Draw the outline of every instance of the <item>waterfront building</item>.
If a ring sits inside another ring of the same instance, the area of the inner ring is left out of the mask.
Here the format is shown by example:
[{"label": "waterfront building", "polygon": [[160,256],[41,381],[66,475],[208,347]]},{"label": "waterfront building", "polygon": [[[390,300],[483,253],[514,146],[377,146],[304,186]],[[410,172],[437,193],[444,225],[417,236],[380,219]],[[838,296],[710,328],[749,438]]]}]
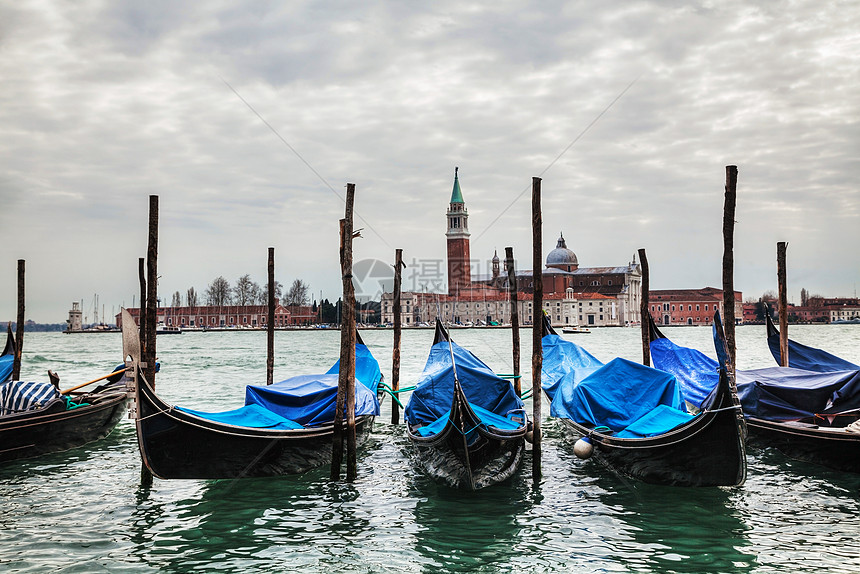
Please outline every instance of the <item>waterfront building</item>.
[{"label": "waterfront building", "polygon": [[[179,327],[185,329],[245,328],[265,328],[268,323],[268,305],[227,305],[225,306],[164,307],[157,308],[157,322],[170,327]],[[311,306],[285,306],[278,303],[275,308],[275,328],[307,325],[316,322],[316,315]],[[139,326],[140,308],[132,308],[128,310]],[[121,326],[121,314],[116,314],[117,326]]]},{"label": "waterfront building", "polygon": [[[657,323],[663,325],[710,325],[713,321],[714,312],[718,310],[723,318],[723,290],[710,287],[699,289],[653,290],[649,291],[649,311]],[[741,324],[745,319],[744,305],[742,301],[742,294],[739,290],[734,292],[734,311],[737,324]]]},{"label": "waterfront building", "polygon": [[[501,264],[497,251],[492,255],[490,276],[471,275],[468,214],[461,188],[457,168],[455,168],[454,186],[446,215],[447,227],[446,235],[447,249],[448,293],[404,292],[400,295],[403,326],[430,323],[438,316],[444,321],[454,324],[505,324],[510,322],[511,313],[507,274],[501,272]],[[560,235],[556,247],[547,255],[545,268],[540,270],[543,281],[543,307],[554,326],[617,326],[636,325],[640,324],[641,280],[641,267],[634,259],[626,265],[609,267],[580,267],[576,254],[567,247],[564,237]],[[533,307],[534,270],[516,270],[518,313],[522,324],[530,324],[536,319]],[[381,297],[381,323],[393,323],[393,293],[383,293]]]},{"label": "waterfront building", "polygon": [[[815,323],[852,322],[860,322],[860,298],[827,298],[818,296],[808,297],[805,305],[796,305],[788,303],[787,307],[789,320],[793,322]],[[758,320],[758,306],[762,303],[766,304],[770,310],[771,316],[777,318],[779,313],[779,303],[777,299],[764,299],[758,302],[744,303],[744,313],[753,317],[753,320]]]},{"label": "waterfront building", "polygon": [[69,312],[69,317],[67,321],[67,332],[73,333],[82,332],[83,328],[82,311],[80,302],[76,301],[72,303],[72,308]]}]

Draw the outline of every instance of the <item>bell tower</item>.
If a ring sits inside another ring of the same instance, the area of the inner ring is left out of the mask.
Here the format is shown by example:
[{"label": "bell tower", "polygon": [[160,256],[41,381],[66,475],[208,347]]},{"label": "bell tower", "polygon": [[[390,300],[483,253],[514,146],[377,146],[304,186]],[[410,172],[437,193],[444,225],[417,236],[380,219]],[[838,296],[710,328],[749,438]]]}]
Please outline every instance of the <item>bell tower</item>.
[{"label": "bell tower", "polygon": [[470,253],[468,223],[468,213],[462,195],[458,178],[458,168],[455,166],[455,177],[451,199],[447,213],[447,220],[448,226],[446,234],[447,242],[448,284],[448,295],[455,296],[463,289],[469,287],[471,282],[470,265]]}]

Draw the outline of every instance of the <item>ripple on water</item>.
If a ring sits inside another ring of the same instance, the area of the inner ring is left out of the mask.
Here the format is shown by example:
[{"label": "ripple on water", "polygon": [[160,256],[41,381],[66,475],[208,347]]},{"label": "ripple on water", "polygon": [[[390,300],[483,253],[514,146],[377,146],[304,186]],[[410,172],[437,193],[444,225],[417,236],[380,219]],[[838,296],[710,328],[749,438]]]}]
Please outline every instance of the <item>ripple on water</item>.
[{"label": "ripple on water", "polygon": [[[133,424],[125,419],[106,440],[80,449],[0,467],[0,571],[159,572],[429,572],[860,572],[859,509],[860,478],[789,460],[771,449],[750,449],[749,478],[741,488],[691,489],[658,487],[620,478],[593,460],[577,460],[556,421],[545,420],[541,481],[536,485],[531,478],[531,450],[526,453],[521,472],[506,483],[472,494],[439,487],[414,469],[403,428],[389,425],[390,407],[386,401],[371,440],[359,455],[360,473],[355,484],[330,484],[326,468],[302,476],[234,481],[155,481],[149,488],[140,484],[140,463]],[[265,375],[265,333],[190,333],[158,342],[162,368],[156,387],[169,401],[204,410],[230,409],[242,403],[245,384],[261,382]],[[51,365],[62,365],[64,381],[88,380],[112,369],[119,354],[120,337],[112,335],[74,337],[32,333],[25,349],[25,363],[41,375]],[[337,352],[338,333],[277,333],[275,378],[327,369]],[[498,371],[511,372],[508,331],[463,330],[455,336]],[[639,351],[638,331],[623,329],[594,330],[585,345],[600,358]],[[432,332],[404,332],[401,385],[413,384],[426,359]],[[737,338],[748,362],[760,357],[772,360],[757,331],[741,327]],[[362,333],[387,374],[391,354],[390,331]],[[678,335],[704,345],[709,335],[706,329],[678,329]],[[529,357],[528,337],[524,337],[523,357]]]}]

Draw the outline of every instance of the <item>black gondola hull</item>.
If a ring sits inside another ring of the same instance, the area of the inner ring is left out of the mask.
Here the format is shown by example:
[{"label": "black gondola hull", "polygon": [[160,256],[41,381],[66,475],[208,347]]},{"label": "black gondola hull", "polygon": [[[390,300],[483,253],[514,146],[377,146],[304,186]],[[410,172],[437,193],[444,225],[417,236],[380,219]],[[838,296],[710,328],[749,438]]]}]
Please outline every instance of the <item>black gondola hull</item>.
[{"label": "black gondola hull", "polygon": [[125,413],[129,398],[126,392],[109,392],[88,397],[89,405],[66,411],[61,401],[46,408],[4,417],[0,421],[0,462],[29,458],[45,454],[72,449],[106,437],[114,428]]},{"label": "black gondola hull", "polygon": [[587,427],[567,419],[561,419],[569,433],[575,437],[589,436],[595,448],[595,456],[617,472],[647,483],[676,486],[733,486],[742,484],[746,475],[746,460],[743,423],[727,389],[721,380],[721,390],[711,410],[701,413],[697,417],[669,432],[655,437],[643,438],[618,438],[592,431]]},{"label": "black gondola hull", "polygon": [[[141,380],[136,393],[137,417],[136,422],[139,447],[144,464],[154,476],[164,479],[226,479],[299,474],[330,463],[334,433],[333,425],[293,430],[272,430],[232,426],[201,418],[175,409],[160,399],[148,385]],[[366,441],[372,429],[374,416],[365,415],[356,417],[356,440],[359,445]]]},{"label": "black gondola hull", "polygon": [[764,420],[750,417],[747,421],[751,443],[763,446],[772,446],[790,458],[823,466],[841,471],[860,473],[860,434],[848,432],[842,428],[832,428],[792,423],[784,423]]},{"label": "black gondola hull", "polygon": [[[504,431],[481,425],[480,420],[469,407],[461,388],[456,384],[454,400],[448,422],[442,431],[435,435],[424,437],[417,432],[417,427],[407,426],[407,433],[415,452],[418,463],[422,470],[435,481],[450,487],[475,490],[507,480],[516,473],[522,459],[527,423],[515,431]],[[461,429],[461,424],[453,422],[462,420],[462,429],[469,429],[465,436]]]}]

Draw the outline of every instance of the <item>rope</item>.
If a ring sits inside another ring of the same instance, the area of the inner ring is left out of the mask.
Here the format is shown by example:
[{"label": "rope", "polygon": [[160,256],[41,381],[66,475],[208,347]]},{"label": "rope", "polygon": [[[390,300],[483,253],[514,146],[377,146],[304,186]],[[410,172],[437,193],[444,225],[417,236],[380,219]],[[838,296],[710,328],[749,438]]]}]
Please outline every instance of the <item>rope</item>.
[{"label": "rope", "polygon": [[136,420],[143,421],[155,416],[166,413],[171,413],[174,409],[173,405],[172,407],[171,405],[168,409],[163,409],[151,414],[144,417],[139,418]]},{"label": "rope", "polygon": [[392,394],[398,394],[415,390],[416,386],[407,387],[397,390],[392,389],[390,386],[384,383],[380,383],[379,387],[382,387],[383,391]]},{"label": "rope", "polygon": [[740,410],[743,408],[739,405],[735,405],[731,406],[718,409],[707,409],[704,411],[701,412],[703,413],[714,413],[732,410]]}]

